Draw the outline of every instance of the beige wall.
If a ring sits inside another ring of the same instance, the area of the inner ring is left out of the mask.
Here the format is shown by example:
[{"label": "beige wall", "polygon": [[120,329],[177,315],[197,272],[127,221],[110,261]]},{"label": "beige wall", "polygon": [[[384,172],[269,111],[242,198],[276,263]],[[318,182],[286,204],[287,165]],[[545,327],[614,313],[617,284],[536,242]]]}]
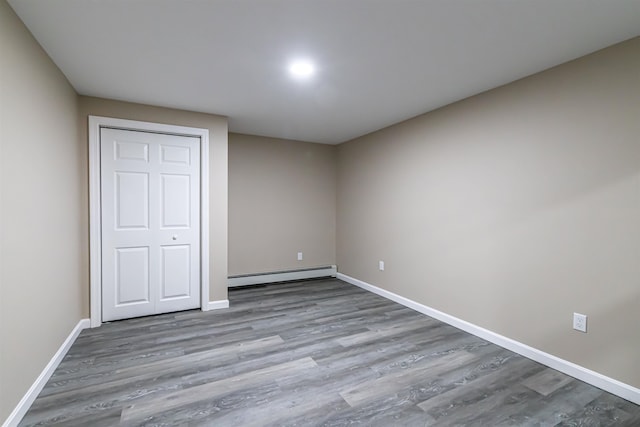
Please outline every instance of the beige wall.
[{"label": "beige wall", "polygon": [[88,285],[87,252],[86,177],[83,171],[86,160],[77,129],[77,96],[65,78],[35,41],[5,1],[0,0],[0,306],[0,422],[7,417],[81,318],[87,314],[83,291]]},{"label": "beige wall", "polygon": [[[80,96],[79,100],[80,120],[80,136],[85,145],[83,147],[87,150],[88,115],[90,115],[202,128],[209,129],[210,161],[210,268],[210,301],[227,300],[227,199],[228,177],[227,173],[228,141],[227,118],[220,116],[151,106],[91,97]],[[87,288],[86,301],[90,297]],[[88,174],[86,164],[84,174]]]},{"label": "beige wall", "polygon": [[[640,187],[640,38],[635,39],[339,146],[338,163],[338,259],[339,271],[640,388]],[[588,335],[571,330],[573,311],[589,315]],[[378,260],[386,261],[385,272],[378,271]]]},{"label": "beige wall", "polygon": [[[335,264],[336,160],[337,147],[333,146],[237,134],[229,134],[229,275],[235,275],[288,270],[331,265]],[[303,252],[303,261],[297,261],[297,252]]]}]

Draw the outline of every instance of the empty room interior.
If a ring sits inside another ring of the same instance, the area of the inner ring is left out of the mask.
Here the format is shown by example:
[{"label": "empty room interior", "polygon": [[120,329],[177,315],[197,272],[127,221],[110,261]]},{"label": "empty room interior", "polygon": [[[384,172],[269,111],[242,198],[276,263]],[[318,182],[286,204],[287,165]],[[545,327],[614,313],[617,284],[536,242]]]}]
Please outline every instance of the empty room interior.
[{"label": "empty room interior", "polygon": [[640,426],[640,2],[636,0],[587,1],[281,0],[152,1],[0,0],[0,420],[4,425],[204,425],[225,426],[308,425],[446,426],[455,425]]}]

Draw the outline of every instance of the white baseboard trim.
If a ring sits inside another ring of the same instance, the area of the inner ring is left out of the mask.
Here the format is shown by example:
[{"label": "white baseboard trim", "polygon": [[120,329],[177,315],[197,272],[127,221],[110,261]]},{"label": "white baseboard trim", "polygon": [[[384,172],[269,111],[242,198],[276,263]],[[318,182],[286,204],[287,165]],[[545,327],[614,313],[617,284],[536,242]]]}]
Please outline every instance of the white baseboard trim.
[{"label": "white baseboard trim", "polygon": [[545,352],[450,315],[362,281],[338,272],[337,278],[344,281],[381,296],[448,324],[533,360],[606,391],[637,404],[640,404],[640,389],[606,376]]},{"label": "white baseboard trim", "polygon": [[223,300],[209,301],[206,307],[207,308],[202,310],[202,311],[206,311],[229,308],[229,300],[227,299],[228,300]]},{"label": "white baseboard trim", "polygon": [[325,267],[278,272],[257,274],[252,275],[234,276],[228,278],[228,287],[233,287],[289,281],[301,280],[324,277],[336,277],[337,269],[335,265]]},{"label": "white baseboard trim", "polygon": [[2,425],[4,427],[13,427],[18,425],[43,388],[70,348],[75,341],[82,330],[91,327],[90,319],[81,319],[68,336],[20,401]]}]

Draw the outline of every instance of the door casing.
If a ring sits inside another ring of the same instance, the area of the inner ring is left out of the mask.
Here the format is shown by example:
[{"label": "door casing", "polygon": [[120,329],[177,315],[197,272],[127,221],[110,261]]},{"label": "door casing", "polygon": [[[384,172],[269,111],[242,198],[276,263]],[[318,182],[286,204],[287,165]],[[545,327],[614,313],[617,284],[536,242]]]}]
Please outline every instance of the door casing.
[{"label": "door casing", "polygon": [[91,327],[99,327],[102,322],[102,303],[101,290],[102,284],[101,219],[100,174],[100,128],[105,127],[129,130],[198,137],[200,141],[200,247],[200,304],[203,311],[208,310],[209,294],[209,130],[205,129],[162,124],[97,116],[89,116],[89,159],[90,245],[90,311]]}]

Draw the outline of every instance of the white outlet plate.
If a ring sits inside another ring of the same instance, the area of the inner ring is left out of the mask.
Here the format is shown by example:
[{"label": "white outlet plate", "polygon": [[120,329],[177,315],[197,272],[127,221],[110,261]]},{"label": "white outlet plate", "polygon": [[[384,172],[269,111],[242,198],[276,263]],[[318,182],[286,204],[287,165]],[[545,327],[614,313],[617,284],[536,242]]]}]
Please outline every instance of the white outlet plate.
[{"label": "white outlet plate", "polygon": [[583,314],[578,313],[574,313],[573,316],[573,329],[586,333],[587,331],[587,316]]},{"label": "white outlet plate", "polygon": [[297,256],[297,260],[299,261],[303,260],[303,254],[302,252],[298,252]]},{"label": "white outlet plate", "polygon": [[384,261],[379,261],[379,269],[380,271],[384,271],[385,267],[384,266]]}]

